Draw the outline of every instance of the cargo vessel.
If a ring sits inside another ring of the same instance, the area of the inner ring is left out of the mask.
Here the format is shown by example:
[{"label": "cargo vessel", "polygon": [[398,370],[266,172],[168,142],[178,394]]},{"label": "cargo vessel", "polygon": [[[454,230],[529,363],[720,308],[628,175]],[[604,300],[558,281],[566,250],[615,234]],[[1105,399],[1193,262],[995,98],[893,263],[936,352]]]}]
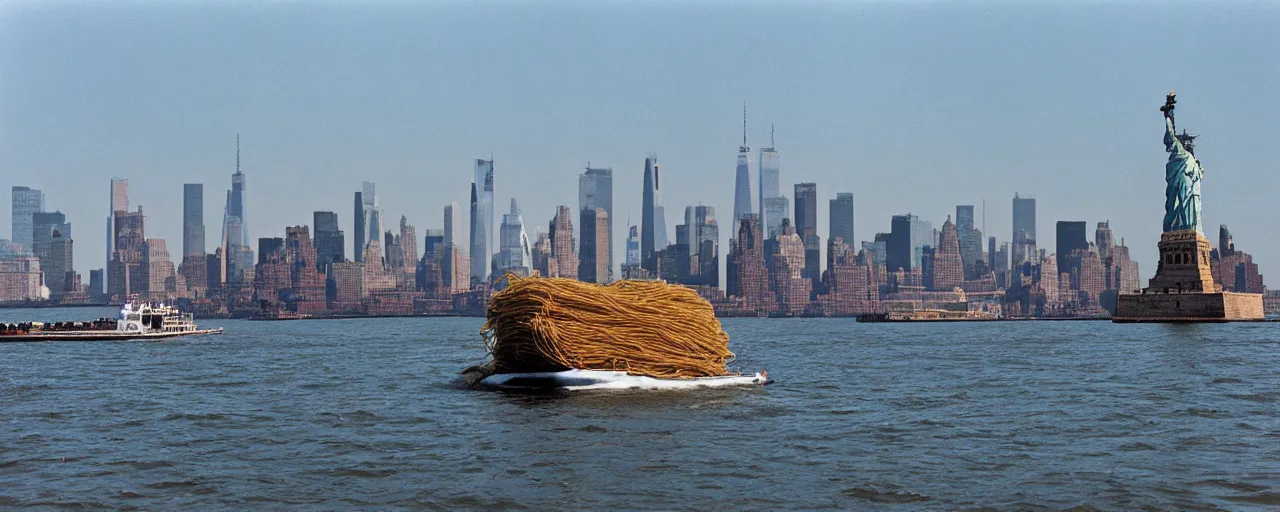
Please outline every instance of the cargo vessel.
[{"label": "cargo vessel", "polygon": [[180,312],[176,307],[163,304],[138,303],[133,299],[123,306],[117,319],[106,318],[85,322],[55,322],[0,323],[0,342],[67,341],[95,341],[145,339],[164,339],[185,336],[221,334],[222,328],[202,329],[195,324],[192,314]]}]

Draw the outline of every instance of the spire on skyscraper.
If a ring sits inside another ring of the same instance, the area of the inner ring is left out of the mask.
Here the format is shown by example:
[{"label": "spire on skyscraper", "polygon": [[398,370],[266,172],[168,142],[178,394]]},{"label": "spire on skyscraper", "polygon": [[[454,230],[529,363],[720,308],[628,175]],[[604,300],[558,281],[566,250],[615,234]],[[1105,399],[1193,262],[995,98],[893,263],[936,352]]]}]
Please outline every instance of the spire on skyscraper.
[{"label": "spire on skyscraper", "polygon": [[743,109],[743,142],[740,148],[740,152],[745,153],[749,153],[749,148],[747,145],[747,106],[744,100]]},{"label": "spire on skyscraper", "polygon": [[241,173],[240,166],[240,138],[238,133],[236,139],[236,172],[237,174]]}]

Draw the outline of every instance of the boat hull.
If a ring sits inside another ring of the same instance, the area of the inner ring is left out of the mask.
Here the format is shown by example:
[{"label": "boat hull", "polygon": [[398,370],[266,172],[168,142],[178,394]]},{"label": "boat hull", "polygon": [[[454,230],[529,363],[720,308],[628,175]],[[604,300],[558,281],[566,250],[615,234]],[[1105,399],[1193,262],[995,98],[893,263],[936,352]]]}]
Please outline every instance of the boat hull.
[{"label": "boat hull", "polygon": [[131,333],[115,331],[80,331],[46,332],[0,335],[0,343],[13,342],[68,341],[108,341],[131,340],[156,340],[190,336],[217,335],[224,331],[220,328],[213,329],[199,329],[194,331],[176,332]]}]

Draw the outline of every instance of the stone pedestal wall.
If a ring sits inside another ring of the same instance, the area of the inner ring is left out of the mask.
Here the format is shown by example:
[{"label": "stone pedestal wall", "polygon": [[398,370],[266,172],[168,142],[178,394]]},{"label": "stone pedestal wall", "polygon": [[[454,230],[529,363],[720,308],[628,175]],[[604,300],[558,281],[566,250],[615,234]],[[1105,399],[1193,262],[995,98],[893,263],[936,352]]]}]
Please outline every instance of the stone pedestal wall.
[{"label": "stone pedestal wall", "polygon": [[1258,320],[1264,317],[1261,294],[1222,292],[1213,281],[1209,258],[1210,244],[1203,235],[1195,231],[1163,233],[1159,246],[1161,259],[1156,273],[1142,293],[1122,293],[1117,296],[1116,311],[1112,318],[1116,322],[1218,322],[1240,320]]}]

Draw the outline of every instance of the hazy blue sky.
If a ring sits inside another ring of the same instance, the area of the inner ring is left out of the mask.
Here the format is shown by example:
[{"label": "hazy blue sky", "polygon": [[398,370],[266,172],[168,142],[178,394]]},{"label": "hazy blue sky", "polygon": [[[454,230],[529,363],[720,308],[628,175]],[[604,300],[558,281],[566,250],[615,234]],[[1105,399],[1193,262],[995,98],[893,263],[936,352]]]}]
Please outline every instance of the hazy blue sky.
[{"label": "hazy blue sky", "polygon": [[442,208],[452,200],[466,209],[474,158],[495,154],[497,214],[516,196],[530,231],[544,229],[559,203],[577,206],[577,176],[587,163],[614,168],[617,261],[628,217],[639,223],[643,157],[658,152],[665,174],[664,197],[671,238],[686,204],[715,205],[726,253],[743,100],[749,103],[753,165],[775,122],[786,195],[796,181],[818,182],[820,235],[827,238],[827,201],[840,192],[855,193],[858,239],[888,230],[891,214],[913,212],[939,226],[956,204],[985,204],[987,232],[1008,241],[1012,198],[1015,191],[1038,198],[1038,238],[1051,251],[1056,220],[1107,221],[1127,241],[1146,276],[1153,272],[1163,210],[1163,125],[1158,108],[1171,87],[1179,91],[1179,125],[1202,135],[1196,150],[1206,170],[1203,201],[1207,235],[1224,222],[1269,275],[1280,276],[1280,237],[1274,236],[1280,108],[1280,4],[1272,2],[1008,3],[649,2],[581,3],[508,2],[384,3],[62,2],[0,1],[0,186],[5,187],[0,236],[9,234],[8,187],[23,184],[45,190],[48,207],[69,214],[80,272],[103,266],[109,178],[129,178],[133,203],[148,212],[148,236],[167,238],[173,259],[180,259],[182,183],[203,182],[209,247],[216,245],[239,132],[248,184],[250,237],[282,236],[285,225],[310,224],[312,210],[336,210],[350,238],[352,197],[363,179],[377,182],[390,227],[404,214],[419,230],[442,227]]}]

